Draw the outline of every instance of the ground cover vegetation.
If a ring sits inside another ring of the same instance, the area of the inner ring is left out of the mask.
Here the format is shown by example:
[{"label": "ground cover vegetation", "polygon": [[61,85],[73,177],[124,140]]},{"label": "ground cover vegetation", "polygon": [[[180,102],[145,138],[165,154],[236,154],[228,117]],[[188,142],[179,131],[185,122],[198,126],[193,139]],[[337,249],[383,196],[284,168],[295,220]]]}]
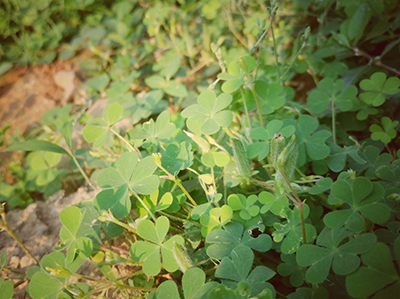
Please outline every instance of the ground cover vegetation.
[{"label": "ground cover vegetation", "polygon": [[[7,151],[22,150],[26,152],[25,162],[13,167],[18,183],[12,186],[2,182],[0,196],[9,208],[24,207],[32,201],[25,190],[35,190],[49,196],[61,188],[67,177],[72,176],[98,191],[96,197],[61,211],[60,245],[30,268],[23,278],[29,280],[27,291],[32,298],[88,298],[92,296],[135,298],[393,298],[400,293],[400,142],[398,137],[400,116],[400,5],[395,0],[317,1],[93,1],[6,1],[1,3],[1,73],[18,63],[48,63],[55,59],[67,59],[86,48],[92,52],[92,58],[80,64],[89,78],[81,87],[86,90],[88,103],[104,96],[109,100],[100,118],[94,118],[70,104],[47,112],[43,118],[43,129],[17,143],[8,142]],[[101,280],[76,273],[85,259],[95,263],[103,275]],[[75,122],[84,125],[83,137],[91,148],[75,148],[71,138]],[[12,298],[14,284],[1,278],[0,298]],[[124,238],[130,245],[129,255],[112,245],[116,238]],[[132,274],[120,277],[111,270],[122,265],[132,265]],[[70,164],[62,168],[58,166],[62,156],[70,158]],[[10,271],[4,252],[1,258],[1,269]],[[1,227],[9,232],[6,215],[2,213]],[[125,128],[117,125],[126,119],[130,125]],[[68,283],[72,277],[79,278],[79,283]]]}]

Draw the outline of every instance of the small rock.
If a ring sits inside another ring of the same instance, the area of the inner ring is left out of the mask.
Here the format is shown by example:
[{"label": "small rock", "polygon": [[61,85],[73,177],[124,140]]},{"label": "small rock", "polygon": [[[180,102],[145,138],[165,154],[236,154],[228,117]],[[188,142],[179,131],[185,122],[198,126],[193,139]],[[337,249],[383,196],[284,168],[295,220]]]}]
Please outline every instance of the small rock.
[{"label": "small rock", "polygon": [[20,267],[23,268],[28,267],[34,264],[34,261],[28,256],[23,256],[20,261]]},{"label": "small rock", "polygon": [[9,265],[10,268],[14,268],[14,269],[18,268],[18,266],[20,261],[19,257],[15,256],[11,256],[10,258]]}]

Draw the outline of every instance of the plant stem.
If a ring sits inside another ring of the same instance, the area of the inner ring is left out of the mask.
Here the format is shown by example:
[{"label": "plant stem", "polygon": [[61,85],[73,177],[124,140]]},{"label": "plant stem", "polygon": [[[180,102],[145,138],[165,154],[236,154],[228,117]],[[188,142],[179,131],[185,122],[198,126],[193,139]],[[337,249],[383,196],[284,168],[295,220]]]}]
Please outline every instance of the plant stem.
[{"label": "plant stem", "polygon": [[271,33],[273,41],[274,49],[274,54],[276,63],[277,75],[279,81],[282,86],[282,81],[281,79],[279,63],[278,58],[276,41],[273,26],[273,21],[274,21],[277,8],[276,6],[275,8],[275,1],[272,1],[270,9],[271,9],[270,16],[270,23]]},{"label": "plant stem", "polygon": [[[161,154],[153,154],[153,158],[155,159],[156,163],[157,166],[167,174],[167,179],[174,181],[175,185],[176,183],[195,207],[197,204],[188,192],[181,183],[180,181],[161,165]],[[159,161],[156,160],[160,159],[159,160]]]},{"label": "plant stem", "polygon": [[29,257],[34,261],[36,265],[39,265],[39,261],[38,261],[24,244],[15,234],[8,225],[5,214],[4,207],[5,203],[3,203],[0,207],[1,218],[0,223],[0,228],[1,230],[5,230],[18,244]]},{"label": "plant stem", "polygon": [[[109,130],[123,142],[126,144],[130,152],[137,152],[138,154],[138,150],[133,147],[129,142],[113,129],[110,126]],[[140,153],[139,151],[139,156],[141,156]]]},{"label": "plant stem", "polygon": [[129,186],[128,187],[130,191],[139,201],[146,210],[153,220],[155,223],[156,219],[154,215],[143,201],[133,189]]},{"label": "plant stem", "polygon": [[279,170],[285,181],[288,186],[293,194],[296,200],[294,202],[299,212],[300,220],[302,229],[303,243],[306,244],[306,239],[307,241],[306,234],[305,223],[304,214],[303,209],[304,211],[304,203],[302,202],[293,188],[290,183],[283,171],[280,168]]},{"label": "plant stem", "polygon": [[71,151],[71,156],[73,161],[84,178],[85,180],[93,190],[97,190],[98,188],[95,187],[91,182],[89,178],[85,172],[80,165],[75,156]]},{"label": "plant stem", "polygon": [[331,106],[332,114],[332,130],[333,142],[336,146],[337,141],[336,140],[336,120],[335,107],[335,103],[333,99]]}]

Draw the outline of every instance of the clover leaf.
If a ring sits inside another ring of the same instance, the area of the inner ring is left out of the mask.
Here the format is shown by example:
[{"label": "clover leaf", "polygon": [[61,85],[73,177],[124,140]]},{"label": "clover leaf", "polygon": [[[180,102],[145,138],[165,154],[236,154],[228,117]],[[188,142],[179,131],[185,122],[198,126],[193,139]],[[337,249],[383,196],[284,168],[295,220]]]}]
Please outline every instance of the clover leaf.
[{"label": "clover leaf", "polygon": [[400,193],[400,159],[397,159],[392,163],[388,165],[384,165],[380,166],[376,169],[376,176],[381,179],[385,181],[380,183],[384,186],[385,190],[385,196],[387,196],[392,193]]},{"label": "clover leaf", "polygon": [[123,113],[123,108],[118,102],[114,102],[114,103],[107,105],[103,112],[102,118],[97,118],[92,121],[84,128],[83,132],[83,136],[86,141],[90,143],[95,143],[92,145],[96,148],[100,147],[105,144],[111,134],[109,130],[115,123],[119,121]]},{"label": "clover leaf", "polygon": [[[282,252],[286,254],[290,254],[296,252],[300,245],[303,240],[301,223],[298,208],[293,211],[289,209],[286,216],[287,220],[281,223],[275,223],[274,226],[275,230],[272,234],[274,241],[278,243],[282,241],[281,248]],[[317,233],[315,227],[309,223],[305,223],[305,227],[307,242],[312,242],[317,237]],[[304,204],[304,219],[309,215],[310,210],[308,206]]]},{"label": "clover leaf", "polygon": [[[254,89],[260,101],[261,109],[263,115],[274,113],[272,112],[282,107],[285,103],[285,98],[282,93],[283,87],[279,82],[275,82],[269,85],[263,81],[259,80],[254,82]],[[250,105],[249,110],[255,110],[255,105],[251,105],[252,103],[250,100]]]},{"label": "clover leaf", "polygon": [[122,218],[126,217],[129,213],[131,209],[131,203],[127,186],[126,185],[116,189],[107,189],[102,191],[97,194],[95,200],[95,204],[100,210],[104,210],[106,211],[110,210],[115,218]]},{"label": "clover leaf", "polygon": [[326,130],[322,130],[316,131],[319,125],[318,120],[308,115],[301,115],[298,119],[297,124],[297,128],[296,135],[298,147],[299,154],[298,155],[298,165],[301,166],[305,164],[306,160],[306,153],[313,160],[320,160],[325,158],[329,155],[330,151],[329,146],[325,144],[325,140],[331,136],[331,132]]},{"label": "clover leaf", "polygon": [[247,199],[244,195],[240,194],[231,194],[228,198],[228,205],[231,207],[233,211],[237,211],[239,212],[239,216],[244,220],[249,220],[253,217],[257,216],[258,215],[260,210],[259,206],[255,205],[258,199],[256,195],[250,195]]},{"label": "clover leaf", "polygon": [[360,157],[359,152],[359,148],[356,146],[345,146],[341,147],[337,144],[331,143],[329,145],[330,149],[330,153],[328,157],[324,161],[329,168],[331,170],[335,172],[339,172],[343,170],[346,164],[347,160],[347,156],[350,156],[355,161],[359,164],[366,164],[366,161]]},{"label": "clover leaf", "polygon": [[207,253],[209,257],[217,259],[221,259],[229,255],[233,250],[239,246],[246,246],[260,252],[265,252],[269,250],[272,246],[272,240],[270,236],[266,234],[261,234],[256,238],[252,237],[248,230],[244,230],[244,227],[240,224],[236,222],[228,223],[224,228],[219,228],[212,231],[207,235],[206,239],[206,243],[210,244],[207,248]]},{"label": "clover leaf", "polygon": [[[372,182],[368,179],[364,177],[358,177],[353,180],[338,180],[334,182],[331,188],[331,195],[335,198],[335,202],[338,200],[348,204],[351,208],[350,209],[338,210],[333,211],[325,215],[324,220],[325,225],[330,228],[338,228],[344,226],[348,229],[355,232],[362,231],[365,227],[365,221],[361,215],[362,215],[375,223],[381,223],[387,220],[390,214],[390,210],[388,206],[379,202],[383,198],[384,190],[380,184],[376,182]],[[333,202],[330,197],[328,200],[332,205]]]},{"label": "clover leaf", "polygon": [[[160,199],[159,198],[159,189],[158,189],[148,196],[143,197],[143,202],[145,203],[148,208],[153,214],[159,211],[161,211],[167,209],[173,202],[173,197],[171,192],[166,192],[162,195]],[[139,201],[136,203],[138,208],[137,214],[138,212],[139,217],[144,217],[149,214],[147,210]]]},{"label": "clover leaf", "polygon": [[[177,270],[179,266],[175,259],[173,252],[173,246],[175,242],[183,246],[184,244],[184,240],[181,236],[176,235],[164,242],[164,240],[169,229],[170,225],[169,218],[162,216],[157,219],[155,224],[149,220],[141,220],[137,226],[138,235],[146,241],[137,241],[131,246],[130,253],[131,258],[135,261],[143,261],[143,272],[149,276],[156,276],[161,270],[161,266],[169,272],[173,272]],[[161,264],[160,253],[162,257],[162,264]]]},{"label": "clover leaf", "polygon": [[379,154],[382,152],[377,146],[367,145],[360,154],[361,158],[367,162],[365,163],[359,163],[355,160],[350,161],[349,165],[351,169],[356,170],[354,171],[360,172],[366,170],[364,176],[372,180],[376,178],[376,174],[375,173],[377,169],[381,166],[385,165],[389,165],[393,157],[389,153],[385,153]]},{"label": "clover leaf", "polygon": [[159,177],[153,174],[157,167],[152,157],[150,156],[146,157],[138,162],[138,157],[136,153],[132,152],[128,152],[121,155],[119,159],[115,163],[115,167],[110,167],[102,169],[98,176],[97,184],[104,189],[116,188],[127,185],[135,191],[141,194],[150,194],[158,188],[159,182]]},{"label": "clover leaf", "polygon": [[203,236],[205,237],[209,234],[208,233],[215,229],[219,228],[229,222],[232,218],[233,212],[231,207],[227,205],[223,205],[222,207],[219,207],[211,209],[208,213],[204,213],[200,218],[200,222],[203,226],[201,230]]},{"label": "clover leaf", "polygon": [[306,268],[304,267],[299,266],[296,261],[296,256],[293,254],[287,255],[289,254],[285,254],[281,253],[281,259],[284,263],[279,264],[277,268],[278,273],[283,276],[289,276],[290,274],[290,283],[295,287],[299,287],[304,284]]},{"label": "clover leaf", "polygon": [[198,104],[194,104],[184,109],[181,114],[183,117],[188,118],[186,122],[189,129],[196,134],[203,134],[208,135],[216,133],[220,128],[228,126],[233,121],[233,115],[230,110],[221,110],[225,108],[232,102],[232,96],[226,93],[222,93],[217,97],[213,91],[205,91],[200,94],[197,100]]},{"label": "clover leaf", "polygon": [[158,116],[155,122],[152,118],[147,122],[138,125],[128,132],[130,139],[145,139],[141,147],[147,148],[151,146],[158,146],[160,141],[167,139],[172,136],[176,128],[175,124],[170,122],[170,115],[167,110],[158,115]]},{"label": "clover leaf", "polygon": [[276,273],[272,270],[264,266],[258,266],[251,271],[254,258],[254,254],[252,250],[245,246],[241,245],[232,250],[231,257],[224,257],[218,267],[215,273],[215,276],[222,279],[222,283],[232,289],[236,289],[241,282],[247,283],[250,287],[250,296],[252,297],[260,293],[265,289],[269,289],[275,293],[275,289],[271,284],[266,282],[268,280],[272,278]]},{"label": "clover leaf", "polygon": [[391,142],[391,140],[395,138],[397,134],[397,132],[395,128],[399,123],[399,121],[393,121],[389,118],[388,117],[384,117],[381,119],[382,127],[376,124],[372,124],[369,129],[372,132],[371,137],[372,140],[379,140],[384,143],[386,144]]},{"label": "clover leaf", "polygon": [[270,142],[272,138],[274,138],[275,134],[280,134],[284,137],[288,137],[292,136],[295,131],[295,126],[291,125],[284,126],[282,121],[278,120],[272,120],[267,124],[265,129],[260,127],[254,129],[250,132],[250,136],[254,139],[264,140],[260,142],[249,144],[246,149],[248,153],[250,158],[253,158],[258,155],[258,161],[262,160],[269,154],[270,148]]},{"label": "clover leaf", "polygon": [[188,93],[186,87],[181,83],[173,80],[167,79],[159,75],[154,75],[147,77],[145,80],[146,85],[153,89],[159,89],[171,96],[176,97],[186,97]]},{"label": "clover leaf", "polygon": [[285,209],[289,207],[289,205],[287,197],[283,194],[278,195],[276,196],[271,193],[264,191],[262,191],[259,195],[259,200],[263,205],[261,208],[260,213],[264,214],[268,211],[270,211],[274,214],[277,215],[281,215]]},{"label": "clover leaf", "polygon": [[371,75],[370,79],[365,79],[360,82],[360,88],[366,92],[360,94],[360,99],[366,103],[375,107],[382,105],[389,97],[396,94],[400,92],[400,79],[396,77],[391,77],[387,79],[387,75],[381,72],[377,72]]},{"label": "clover leaf", "polygon": [[311,187],[308,191],[311,195],[320,194],[330,189],[333,183],[332,179],[330,178],[322,178],[316,182],[315,186]]},{"label": "clover leaf", "polygon": [[330,297],[328,290],[323,287],[312,287],[314,288],[298,287],[295,292],[288,295],[287,296],[288,299],[312,299],[316,298],[321,299],[329,299]]},{"label": "clover leaf", "polygon": [[171,174],[178,175],[179,171],[190,167],[193,162],[193,157],[192,145],[184,140],[183,142],[179,143],[172,143],[168,144],[166,148],[161,150],[162,157],[161,158],[162,166],[166,168]]},{"label": "clover leaf", "polygon": [[320,234],[317,240],[317,245],[306,244],[301,246],[296,253],[296,259],[299,266],[305,267],[309,267],[306,273],[306,280],[310,283],[322,283],[327,277],[331,267],[336,274],[341,275],[347,275],[356,270],[360,265],[360,258],[356,255],[368,252],[375,244],[377,240],[376,236],[371,233],[363,234],[341,245],[342,241],[346,239],[352,233],[342,228],[329,229],[326,226]]},{"label": "clover leaf", "polygon": [[316,114],[320,114],[326,111],[330,104],[332,108],[336,108],[342,111],[348,111],[353,107],[352,101],[356,100],[356,96],[358,91],[355,86],[351,85],[342,91],[344,85],[344,81],[342,79],[334,81],[330,78],[325,78],[318,83],[317,88],[312,91],[309,95],[307,99],[307,104],[311,112]]},{"label": "clover leaf", "polygon": [[[366,298],[373,294],[375,294],[373,298],[394,298],[399,294],[400,286],[400,277],[393,262],[391,252],[385,244],[379,242],[369,251],[363,254],[361,257],[363,265],[354,272],[350,274],[346,277],[346,289],[353,298]],[[395,257],[397,261],[397,268],[400,263],[400,238],[395,239],[394,247]]]},{"label": "clover leaf", "polygon": [[[197,267],[193,267],[186,270],[182,278],[182,286],[184,297],[186,299],[207,299],[209,294],[213,289],[219,285],[219,283],[214,281],[209,282],[205,283],[206,277],[204,271]],[[176,284],[173,281],[169,280],[160,285],[155,293],[155,299],[162,299],[167,298],[176,299],[180,299],[180,298]]]}]

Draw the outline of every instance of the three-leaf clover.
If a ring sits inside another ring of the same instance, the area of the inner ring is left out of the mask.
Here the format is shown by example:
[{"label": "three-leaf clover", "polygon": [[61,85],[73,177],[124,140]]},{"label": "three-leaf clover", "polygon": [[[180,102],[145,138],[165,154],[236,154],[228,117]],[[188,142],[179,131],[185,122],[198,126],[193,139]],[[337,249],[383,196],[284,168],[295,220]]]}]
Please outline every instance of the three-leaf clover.
[{"label": "three-leaf clover", "polygon": [[365,79],[360,82],[360,88],[367,92],[360,94],[360,98],[367,104],[371,105],[375,107],[382,105],[389,97],[400,92],[400,79],[396,77],[391,77],[387,79],[387,75],[381,72],[375,72],[369,79]]},{"label": "three-leaf clover", "polygon": [[312,91],[309,95],[307,99],[307,104],[309,108],[312,113],[318,114],[322,113],[326,111],[330,104],[333,109],[337,108],[341,111],[348,111],[353,107],[352,101],[356,100],[356,96],[358,91],[356,87],[352,85],[348,86],[345,90],[341,91],[344,85],[344,81],[342,79],[334,81],[330,78],[325,78],[318,83],[317,88]]},{"label": "three-leaf clover", "polygon": [[322,130],[316,131],[319,125],[318,120],[308,115],[303,114],[298,118],[297,125],[297,129],[296,134],[299,154],[298,157],[298,165],[301,166],[305,164],[306,160],[306,153],[313,160],[320,160],[326,158],[330,152],[330,148],[325,144],[325,140],[331,136],[331,132],[326,130]]},{"label": "three-leaf clover", "polygon": [[[215,281],[205,283],[206,277],[205,273],[200,268],[194,267],[187,270],[184,274],[182,278],[182,286],[184,297],[186,299],[207,299],[209,294],[213,289],[219,285],[219,283]],[[160,285],[157,289],[155,293],[155,299],[163,299],[167,298],[174,299],[179,299],[181,298],[178,291],[177,285],[171,280],[167,280]]]},{"label": "three-leaf clover", "polygon": [[[293,211],[289,209],[287,212],[287,220],[281,223],[275,223],[274,226],[275,230],[272,234],[274,241],[278,243],[282,241],[281,248],[282,252],[286,254],[290,254],[296,252],[300,245],[303,240],[301,222],[299,213],[298,209],[293,210]],[[316,239],[317,234],[316,230],[314,226],[306,222],[305,227],[307,242],[311,242]],[[304,219],[309,215],[310,210],[308,206],[304,204]]]},{"label": "three-leaf clover", "polygon": [[226,108],[232,102],[232,96],[226,93],[222,93],[217,97],[213,91],[205,91],[200,94],[197,100],[198,104],[194,104],[184,109],[181,114],[183,117],[188,118],[186,123],[189,129],[197,135],[203,134],[208,135],[218,132],[221,126],[224,127],[228,126],[233,120],[233,115],[231,111],[222,109]]},{"label": "three-leaf clover", "polygon": [[[149,220],[141,220],[137,226],[138,235],[146,241],[136,241],[132,246],[130,250],[130,256],[135,261],[143,261],[143,272],[149,276],[156,276],[161,270],[162,265],[169,273],[178,270],[179,266],[174,256],[173,251],[174,242],[184,246],[184,239],[178,235],[173,236],[165,242],[164,241],[170,226],[169,218],[162,216],[157,219],[155,224]],[[162,257],[162,262],[161,264],[160,253]]]},{"label": "three-leaf clover", "polygon": [[186,97],[188,93],[186,87],[181,83],[177,81],[171,80],[163,77],[159,75],[154,75],[147,77],[145,80],[146,85],[153,89],[159,89],[171,96],[176,97]]},{"label": "three-leaf clover", "polygon": [[270,236],[266,234],[260,234],[257,238],[253,238],[249,232],[240,224],[236,222],[232,222],[227,225],[223,228],[219,228],[210,232],[206,238],[206,243],[210,244],[207,248],[207,253],[211,258],[220,259],[229,255],[233,250],[239,246],[246,246],[260,252],[265,252],[269,250],[272,246],[272,240]]},{"label": "three-leaf clover", "polygon": [[243,85],[246,75],[250,73],[255,69],[256,65],[256,61],[253,57],[249,56],[241,56],[240,61],[233,61],[228,65],[227,72],[219,74],[218,77],[219,79],[226,80],[223,84],[221,88],[223,92],[228,93],[232,93],[238,90]]},{"label": "three-leaf clover", "polygon": [[128,132],[130,139],[144,139],[144,144],[143,142],[142,147],[147,148],[153,145],[158,146],[159,141],[170,138],[174,132],[176,128],[175,124],[170,122],[170,115],[167,110],[159,114],[155,122],[152,118],[147,122],[143,123],[142,125],[138,125]]},{"label": "three-leaf clover", "polygon": [[370,233],[364,234],[357,237],[342,245],[339,245],[352,233],[342,228],[329,229],[326,226],[320,234],[317,240],[317,245],[306,244],[301,246],[296,253],[296,259],[299,266],[305,267],[309,267],[306,273],[306,280],[310,283],[321,283],[327,278],[331,265],[334,272],[339,275],[346,275],[356,270],[360,265],[360,258],[356,255],[368,252],[375,244],[377,240],[376,236]]},{"label": "three-leaf clover", "polygon": [[324,220],[325,225],[330,228],[338,228],[344,226],[348,229],[355,232],[362,231],[365,227],[365,222],[362,215],[375,223],[381,223],[387,220],[390,214],[390,210],[388,206],[379,202],[383,198],[384,190],[382,186],[376,182],[372,182],[368,179],[364,177],[358,177],[353,180],[338,180],[334,182],[331,188],[331,195],[328,200],[331,204],[335,204],[339,202],[347,203],[350,207],[350,209],[338,210],[333,211],[325,215]]},{"label": "three-leaf clover", "polygon": [[104,189],[117,188],[125,185],[137,192],[141,194],[150,194],[158,188],[159,182],[159,177],[153,174],[157,167],[154,160],[151,156],[146,157],[138,162],[138,157],[136,153],[132,152],[128,152],[121,155],[119,159],[115,163],[115,167],[110,167],[102,169],[98,176],[97,184]]},{"label": "three-leaf clover", "polygon": [[237,211],[239,212],[239,216],[244,220],[249,220],[253,217],[257,216],[258,215],[260,210],[259,206],[254,203],[256,203],[258,199],[256,195],[250,195],[247,199],[244,195],[240,194],[231,194],[228,198],[228,204],[232,209],[233,211]]},{"label": "three-leaf clover", "polygon": [[224,257],[218,267],[215,273],[215,276],[222,279],[222,283],[232,289],[236,289],[239,284],[243,282],[248,284],[251,290],[250,296],[254,296],[260,293],[267,288],[275,293],[275,290],[271,284],[266,282],[268,280],[272,278],[276,273],[272,270],[264,266],[258,266],[250,272],[253,264],[254,254],[250,248],[246,246],[241,245],[232,250],[231,257]]},{"label": "three-leaf clover", "polygon": [[372,140],[379,140],[384,143],[386,144],[396,137],[397,134],[396,127],[399,123],[399,121],[393,121],[389,118],[385,116],[381,118],[382,127],[376,124],[372,124],[369,129],[372,132],[371,137]]},{"label": "three-leaf clover", "polygon": [[261,142],[253,143],[247,146],[246,148],[250,158],[252,158],[258,155],[258,161],[262,160],[269,154],[270,148],[270,143],[271,139],[273,139],[275,135],[279,133],[284,137],[288,137],[292,135],[295,131],[295,127],[292,125],[284,126],[282,121],[278,120],[272,120],[267,124],[265,129],[260,127],[253,129],[250,133],[250,138],[262,140]]},{"label": "three-leaf clover", "polygon": [[[366,298],[374,294],[376,295],[372,298],[394,298],[399,294],[400,284],[400,277],[393,262],[392,254],[388,247],[383,243],[378,242],[371,250],[363,254],[361,257],[363,265],[354,272],[350,274],[346,277],[346,288],[349,294],[354,298]],[[400,238],[397,238],[394,243],[394,251],[397,262],[397,268],[400,263]]]},{"label": "three-leaf clover", "polygon": [[123,108],[118,102],[114,102],[106,107],[103,111],[103,118],[97,118],[92,121],[84,128],[83,132],[83,136],[86,141],[90,143],[94,143],[93,147],[97,148],[102,146],[108,139],[111,134],[109,130],[115,123],[119,121],[123,113]]},{"label": "three-leaf clover", "polygon": [[227,205],[223,205],[222,207],[212,208],[208,213],[204,213],[200,218],[200,222],[202,225],[201,231],[203,236],[205,237],[209,234],[208,233],[215,229],[219,228],[224,225],[228,223],[232,218],[233,212],[231,207]]}]

